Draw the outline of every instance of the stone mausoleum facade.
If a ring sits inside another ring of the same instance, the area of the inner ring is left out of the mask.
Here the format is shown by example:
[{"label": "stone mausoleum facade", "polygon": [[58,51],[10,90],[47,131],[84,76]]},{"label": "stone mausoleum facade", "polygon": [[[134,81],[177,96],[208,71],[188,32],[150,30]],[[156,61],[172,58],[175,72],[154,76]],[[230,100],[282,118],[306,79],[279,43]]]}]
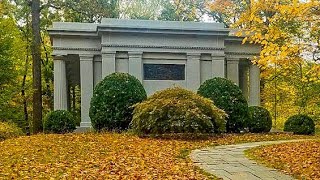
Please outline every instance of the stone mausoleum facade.
[{"label": "stone mausoleum facade", "polygon": [[91,122],[89,116],[89,109],[94,87],[102,78],[114,72],[126,72],[140,79],[149,96],[158,90],[174,86],[180,86],[195,91],[204,81],[213,77],[225,77],[239,85],[250,105],[260,105],[260,72],[258,66],[252,64],[250,60],[255,56],[259,55],[260,47],[252,44],[242,44],[242,38],[236,37],[230,29],[226,29],[223,24],[217,23],[183,22],[139,20],[107,19],[103,19],[100,24],[86,23],[60,22],[53,23],[53,27],[48,30],[52,39],[54,64],[54,110],[68,110],[70,98],[67,88],[70,84],[80,85],[81,95],[81,127],[91,127]]}]

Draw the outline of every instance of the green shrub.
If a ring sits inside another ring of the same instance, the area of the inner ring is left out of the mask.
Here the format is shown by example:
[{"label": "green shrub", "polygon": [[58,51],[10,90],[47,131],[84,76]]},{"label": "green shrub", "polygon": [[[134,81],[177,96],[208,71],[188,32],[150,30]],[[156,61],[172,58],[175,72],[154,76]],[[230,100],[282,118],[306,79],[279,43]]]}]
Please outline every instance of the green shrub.
[{"label": "green shrub", "polygon": [[126,73],[113,73],[102,80],[95,88],[93,96],[91,100],[90,111],[90,116],[93,128],[99,131],[104,129],[105,130],[122,130],[127,129],[132,119],[133,105],[146,99],[147,97],[146,93],[143,86],[137,78]]},{"label": "green shrub", "polygon": [[249,112],[250,118],[248,124],[249,131],[253,133],[259,133],[268,132],[271,130],[272,126],[272,118],[269,111],[266,109],[262,107],[254,106],[250,107],[249,108]]},{"label": "green shrub", "polygon": [[227,132],[235,132],[237,133],[245,129],[247,122],[249,118],[248,108],[248,104],[239,87],[231,81],[227,79],[223,78],[215,77],[217,78],[210,79],[206,81],[202,84],[198,90],[198,94],[202,95],[203,97],[210,98],[214,103],[217,107],[225,111],[228,115],[227,120],[227,124],[226,126]]},{"label": "green shrub", "polygon": [[292,132],[295,134],[306,134],[304,135],[314,134],[315,132],[315,124],[314,122],[309,116],[300,114],[299,115],[295,115],[288,118],[284,125],[284,131],[291,132]]},{"label": "green shrub", "polygon": [[0,141],[3,140],[10,138],[12,138],[20,136],[24,134],[23,132],[16,124],[8,122],[0,122]]},{"label": "green shrub", "polygon": [[44,132],[47,133],[56,133],[60,134],[72,132],[76,129],[75,121],[73,116],[70,112],[63,110],[57,110],[49,113],[44,120],[43,126],[44,128]]},{"label": "green shrub", "polygon": [[200,133],[225,132],[225,115],[224,111],[214,106],[211,100],[200,96],[190,91],[177,87],[175,87],[156,92],[156,93],[143,102],[136,104],[133,113],[133,119],[131,123],[131,127],[133,131],[139,134],[154,134],[177,133]]}]

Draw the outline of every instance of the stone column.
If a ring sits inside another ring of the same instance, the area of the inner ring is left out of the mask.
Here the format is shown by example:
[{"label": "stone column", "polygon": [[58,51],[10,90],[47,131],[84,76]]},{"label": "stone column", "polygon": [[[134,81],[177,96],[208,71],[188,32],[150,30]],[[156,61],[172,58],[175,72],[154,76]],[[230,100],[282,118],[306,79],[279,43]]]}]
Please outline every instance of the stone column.
[{"label": "stone column", "polygon": [[68,105],[67,88],[67,84],[66,67],[66,63],[63,55],[57,55],[53,57],[54,61],[54,110],[66,110],[68,109]]},{"label": "stone column", "polygon": [[102,79],[108,75],[113,73],[116,72],[116,51],[103,51],[102,54]]},{"label": "stone column", "polygon": [[235,58],[228,58],[227,61],[227,78],[229,79],[238,85],[239,85],[239,59]]},{"label": "stone column", "polygon": [[128,52],[129,58],[129,74],[130,74],[136,77],[142,84],[143,80],[143,65],[142,58],[143,52]]},{"label": "stone column", "polygon": [[102,79],[102,60],[101,56],[94,56],[94,66],[93,64],[94,68],[94,88]]},{"label": "stone column", "polygon": [[189,53],[188,52],[187,57],[186,74],[187,88],[196,92],[199,87],[201,82],[200,69],[200,58],[201,54],[197,53]]},{"label": "stone column", "polygon": [[252,106],[260,106],[260,70],[258,66],[256,65],[251,64],[250,66],[249,73],[250,74],[249,77],[249,105]]},{"label": "stone column", "polygon": [[220,77],[224,78],[225,76],[225,56],[223,55],[224,56],[212,54],[212,77]]},{"label": "stone column", "polygon": [[248,71],[249,73],[249,69],[248,65],[243,65],[245,66],[241,66],[239,78],[239,85],[243,93],[243,94],[248,101],[249,91],[249,76]]},{"label": "stone column", "polygon": [[91,121],[89,115],[89,111],[91,98],[93,94],[93,85],[94,81],[93,76],[93,55],[80,55],[80,73],[81,101],[81,120],[80,127],[91,127]]}]

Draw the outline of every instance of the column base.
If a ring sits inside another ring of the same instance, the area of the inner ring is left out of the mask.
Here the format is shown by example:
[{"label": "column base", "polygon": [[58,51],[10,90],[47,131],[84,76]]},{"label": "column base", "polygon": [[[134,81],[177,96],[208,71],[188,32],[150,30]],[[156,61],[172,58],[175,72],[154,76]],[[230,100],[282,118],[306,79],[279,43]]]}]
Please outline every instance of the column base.
[{"label": "column base", "polygon": [[91,122],[81,122],[80,125],[80,127],[91,128],[92,128]]},{"label": "column base", "polygon": [[77,133],[81,133],[92,132],[95,130],[91,127],[87,127],[77,126],[77,129],[73,132]]}]

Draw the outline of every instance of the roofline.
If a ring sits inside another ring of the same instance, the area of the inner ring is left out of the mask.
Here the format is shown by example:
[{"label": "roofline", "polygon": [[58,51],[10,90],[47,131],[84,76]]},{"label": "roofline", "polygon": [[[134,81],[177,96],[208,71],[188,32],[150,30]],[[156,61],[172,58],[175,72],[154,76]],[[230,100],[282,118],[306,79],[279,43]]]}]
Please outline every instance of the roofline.
[{"label": "roofline", "polygon": [[97,36],[101,33],[106,32],[131,33],[154,34],[164,34],[187,35],[195,35],[218,36],[228,36],[230,32],[230,29],[224,27],[224,25],[220,23],[189,22],[168,21],[148,20],[137,20],[119,19],[115,19],[103,18],[101,24],[90,23],[64,22],[54,22],[52,27],[47,30],[50,36],[61,36],[65,35],[84,36]]}]

